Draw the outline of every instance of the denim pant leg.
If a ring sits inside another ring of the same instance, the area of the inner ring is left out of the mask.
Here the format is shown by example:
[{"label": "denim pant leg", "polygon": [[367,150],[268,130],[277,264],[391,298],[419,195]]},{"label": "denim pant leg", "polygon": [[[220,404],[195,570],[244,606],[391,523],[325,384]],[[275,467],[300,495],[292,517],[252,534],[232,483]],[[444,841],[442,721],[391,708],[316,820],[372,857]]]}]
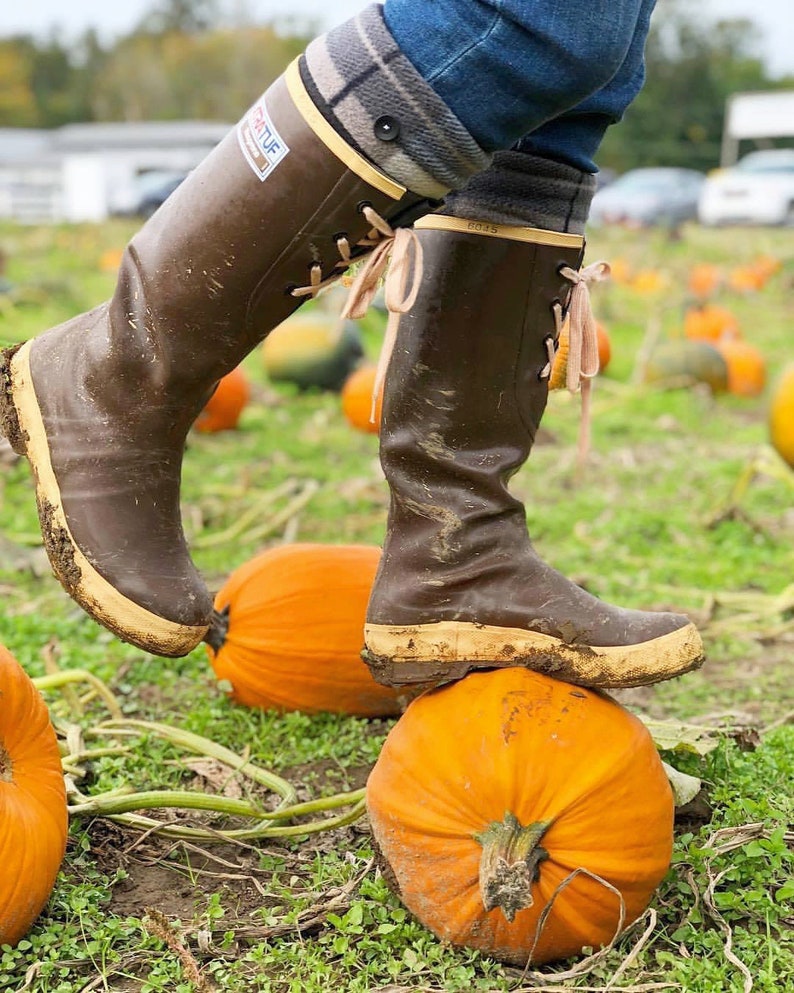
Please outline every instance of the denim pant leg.
[{"label": "denim pant leg", "polygon": [[521,139],[515,146],[516,150],[563,162],[583,171],[593,173],[597,171],[593,159],[608,127],[620,120],[626,109],[640,91],[645,77],[644,51],[651,17],[656,0],[643,0],[634,36],[625,60],[616,74],[608,83],[574,108],[547,122]]},{"label": "denim pant leg", "polygon": [[645,0],[385,0],[384,19],[401,50],[485,150],[509,149],[523,136],[576,107],[607,85],[624,63],[633,43]]}]

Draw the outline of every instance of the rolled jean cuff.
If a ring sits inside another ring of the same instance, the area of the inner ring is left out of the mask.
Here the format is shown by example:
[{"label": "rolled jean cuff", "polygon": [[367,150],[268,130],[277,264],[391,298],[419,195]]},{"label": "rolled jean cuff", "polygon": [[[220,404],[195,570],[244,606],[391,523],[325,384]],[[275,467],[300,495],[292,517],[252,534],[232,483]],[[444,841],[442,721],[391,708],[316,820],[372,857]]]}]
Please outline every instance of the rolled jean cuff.
[{"label": "rolled jean cuff", "polygon": [[[401,50],[485,151],[510,148],[522,137],[603,89],[622,67],[630,50],[637,48],[635,34],[643,28],[641,14],[649,0],[595,0],[579,5],[570,0],[409,0],[385,0],[384,19]],[[619,90],[615,95],[616,105],[606,107],[607,118],[619,119],[626,107],[617,105],[623,95]]]}]

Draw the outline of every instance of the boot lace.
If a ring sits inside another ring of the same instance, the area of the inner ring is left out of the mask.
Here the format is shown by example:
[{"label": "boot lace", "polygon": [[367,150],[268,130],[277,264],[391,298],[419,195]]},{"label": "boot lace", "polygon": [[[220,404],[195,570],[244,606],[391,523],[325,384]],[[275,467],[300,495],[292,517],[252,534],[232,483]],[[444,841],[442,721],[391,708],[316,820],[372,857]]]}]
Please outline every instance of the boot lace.
[{"label": "boot lace", "polygon": [[[581,392],[581,416],[577,452],[578,462],[582,465],[589,449],[592,412],[591,404],[592,382],[599,370],[597,325],[592,309],[589,284],[609,278],[610,270],[608,263],[599,260],[578,271],[566,265],[560,269],[560,275],[573,284],[567,310],[557,300],[552,307],[555,323],[555,335],[546,339],[548,362],[541,374],[541,378],[548,378],[564,371],[566,388],[572,393]],[[562,339],[567,338],[567,348],[564,354],[558,350]],[[563,369],[556,369],[555,365],[563,360],[566,364]]]},{"label": "boot lace", "polygon": [[378,396],[383,385],[396,338],[399,316],[413,307],[421,282],[423,267],[423,252],[420,241],[412,228],[393,229],[372,211],[379,224],[375,229],[381,236],[357,273],[350,287],[349,294],[341,315],[343,319],[363,317],[378,290],[381,278],[388,267],[384,282],[384,301],[389,315],[373,385],[370,414],[370,421],[374,423]]},{"label": "boot lace", "polygon": [[341,257],[331,275],[323,279],[321,266],[316,262],[310,269],[310,285],[291,289],[291,294],[298,297],[307,296],[315,297],[320,291],[338,280],[352,263],[363,259],[363,263],[351,283],[347,300],[341,314],[341,320],[363,318],[377,291],[387,266],[389,271],[384,281],[385,302],[389,315],[385,336],[378,363],[373,388],[370,419],[374,424],[377,398],[384,381],[395,339],[399,315],[408,311],[415,301],[421,281],[423,252],[419,240],[412,228],[394,228],[369,205],[362,207],[362,212],[371,226],[368,236],[356,243],[356,247],[366,248],[366,254],[353,257],[348,239],[341,236],[335,240]]}]

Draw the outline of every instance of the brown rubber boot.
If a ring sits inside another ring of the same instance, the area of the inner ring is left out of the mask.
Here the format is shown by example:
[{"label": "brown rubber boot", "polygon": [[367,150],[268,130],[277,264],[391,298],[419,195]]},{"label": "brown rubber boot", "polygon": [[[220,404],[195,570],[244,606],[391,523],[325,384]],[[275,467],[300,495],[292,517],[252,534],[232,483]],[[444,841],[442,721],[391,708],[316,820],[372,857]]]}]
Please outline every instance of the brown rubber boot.
[{"label": "brown rubber boot", "polygon": [[34,472],[42,532],[53,569],[67,592],[95,619],[135,646],[165,656],[185,655],[203,639],[211,618],[212,601],[191,561],[182,530],[179,506],[181,462],[187,432],[217,382],[307,297],[346,268],[350,260],[370,251],[379,231],[410,223],[429,206],[388,178],[344,142],[313,106],[294,63],[131,241],[125,252],[114,297],[107,303],[5,353],[0,371],[0,426],[17,452],[28,455]]},{"label": "brown rubber boot", "polygon": [[415,305],[400,320],[388,373],[381,427],[381,460],[392,495],[387,536],[367,615],[365,656],[376,679],[386,684],[433,683],[459,678],[471,669],[522,665],[579,685],[608,688],[629,687],[671,678],[701,665],[702,647],[696,628],[682,615],[622,609],[603,603],[545,564],[534,551],[527,532],[524,506],[508,493],[507,482],[529,455],[547,400],[550,359],[560,323],[553,315],[554,304],[566,304],[583,252],[583,237],[433,215],[416,223],[424,254],[424,275]]}]

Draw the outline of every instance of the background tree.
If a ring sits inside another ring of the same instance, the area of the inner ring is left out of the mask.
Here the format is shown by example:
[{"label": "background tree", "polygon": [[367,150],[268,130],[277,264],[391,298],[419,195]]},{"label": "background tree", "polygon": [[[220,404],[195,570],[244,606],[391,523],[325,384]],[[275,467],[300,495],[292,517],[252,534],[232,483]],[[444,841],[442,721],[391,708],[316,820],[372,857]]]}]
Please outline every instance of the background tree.
[{"label": "background tree", "polygon": [[305,46],[307,38],[281,37],[270,26],[244,29],[221,29],[193,34],[170,32],[160,34],[136,33],[120,41],[96,80],[92,102],[92,117],[98,120],[148,120],[195,119],[235,121]]},{"label": "background tree", "polygon": [[759,35],[752,23],[745,20],[722,21],[716,24],[704,23],[679,2],[659,7],[650,33],[646,53],[647,73],[645,86],[627,112],[620,126],[610,129],[599,153],[599,164],[622,171],[632,167],[652,165],[674,165],[706,170],[719,164],[726,98],[733,93],[750,90],[766,90],[774,87],[758,54]]},{"label": "background tree", "polygon": [[17,126],[30,126],[38,123],[36,103],[31,84],[31,73],[30,54],[18,40],[11,40],[0,40],[0,126],[12,127]]},{"label": "background tree", "polygon": [[180,33],[193,34],[209,30],[218,26],[221,20],[221,9],[218,0],[160,0],[144,16],[134,33],[163,34]]}]

